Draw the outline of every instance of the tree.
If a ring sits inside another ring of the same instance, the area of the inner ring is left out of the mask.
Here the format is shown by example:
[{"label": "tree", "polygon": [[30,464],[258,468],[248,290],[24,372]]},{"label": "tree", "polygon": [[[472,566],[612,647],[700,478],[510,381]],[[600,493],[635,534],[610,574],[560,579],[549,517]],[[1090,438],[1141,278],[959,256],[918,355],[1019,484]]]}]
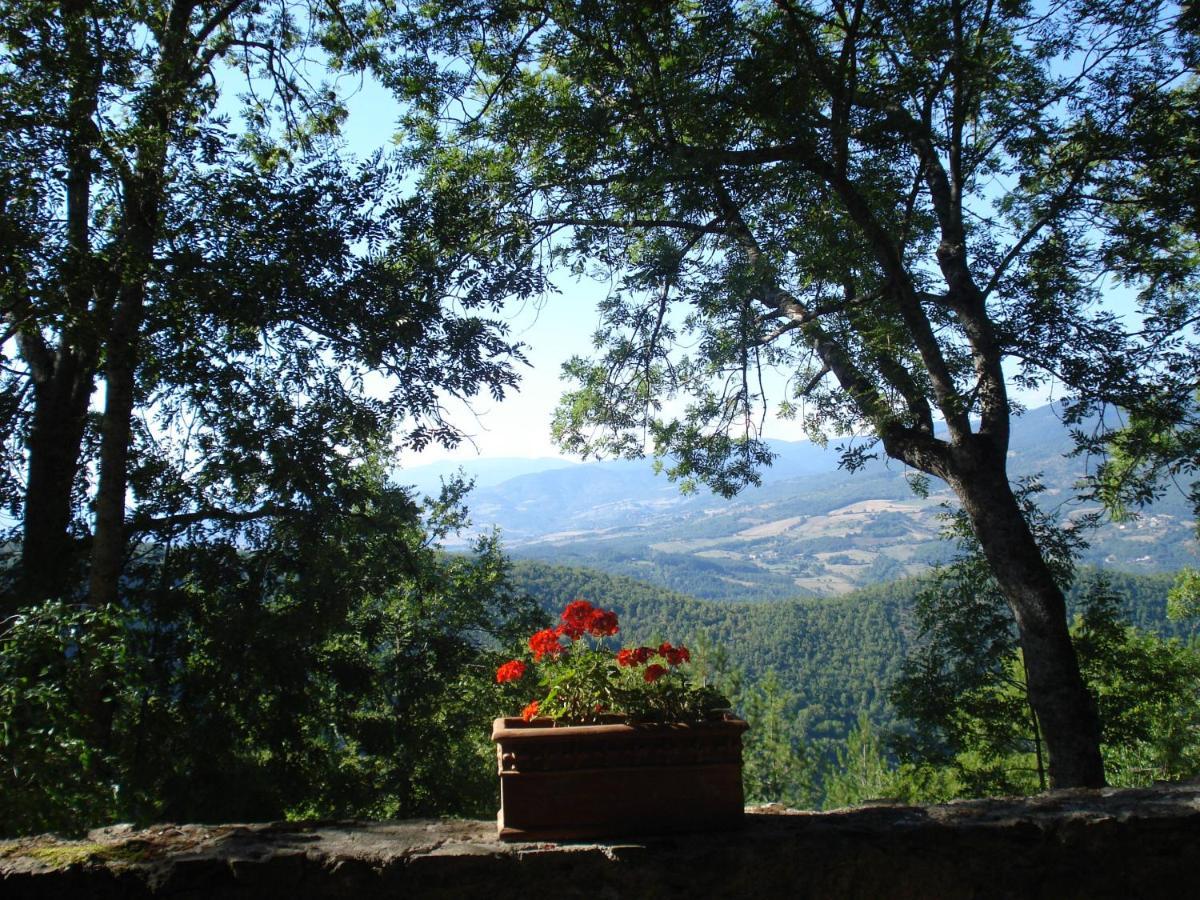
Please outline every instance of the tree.
[{"label": "tree", "polygon": [[1123,786],[1144,786],[1159,780],[1193,778],[1200,770],[1200,657],[1194,645],[1188,648],[1175,639],[1165,640],[1127,625],[1121,618],[1121,598],[1101,576],[1087,585],[1083,595],[1083,607],[1072,628],[1085,677],[1096,694],[1101,717],[1106,765],[1112,783]]},{"label": "tree", "polygon": [[814,762],[803,742],[804,732],[803,721],[796,709],[795,698],[784,689],[776,672],[770,670],[758,681],[730,695],[734,705],[752,727],[745,737],[743,778],[748,802],[782,803],[791,808],[811,808],[815,802]]},{"label": "tree", "polygon": [[[1185,3],[1176,24],[1191,77],[1154,96],[1131,112],[1126,130],[1115,138],[1109,152],[1120,163],[1110,177],[1101,179],[1097,192],[1111,226],[1104,250],[1119,275],[1129,283],[1141,285],[1144,297],[1165,315],[1173,317],[1180,329],[1200,324],[1200,271],[1195,264],[1195,248],[1200,238],[1200,78],[1200,7]],[[1200,516],[1200,429],[1200,353],[1180,357],[1162,376],[1151,395],[1129,414],[1122,427],[1110,433],[1077,436],[1082,449],[1098,450],[1107,457],[1090,479],[1093,494],[1117,520],[1129,517],[1139,508],[1161,496],[1172,485],[1188,492],[1200,521]],[[1176,603],[1187,605],[1200,601],[1200,574],[1189,568],[1180,574]]]},{"label": "tree", "polygon": [[844,746],[838,749],[834,763],[826,769],[824,781],[826,794],[824,808],[834,809],[858,805],[870,800],[883,800],[896,803],[943,802],[953,797],[952,781],[945,771],[926,766],[916,766],[906,763],[898,765],[891,760],[885,748],[883,736],[872,726],[866,712],[860,712],[856,725],[847,736]]},{"label": "tree", "polygon": [[[918,595],[914,609],[921,636],[892,687],[891,699],[907,724],[893,738],[907,769],[941,781],[953,796],[1008,795],[1045,790],[1044,742],[1036,710],[1032,707],[1025,661],[1010,621],[1003,613],[1003,599],[961,512],[949,517],[949,535],[959,541],[960,556],[935,572],[933,582]],[[1105,767],[1113,784],[1146,785],[1155,779],[1190,777],[1197,768],[1200,660],[1194,650],[1131,627],[1122,618],[1122,599],[1103,575],[1091,575],[1077,588],[1078,611],[1072,630],[1083,675],[1098,703]],[[1028,520],[1065,591],[1075,581],[1074,558],[1085,545],[1077,527],[1065,530],[1034,505],[1038,485],[1026,484],[1019,495]]]},{"label": "tree", "polygon": [[1178,577],[1176,583],[1168,593],[1167,613],[1169,618],[1175,620],[1182,620],[1195,617],[1200,615],[1200,573],[1194,569],[1185,569]]},{"label": "tree", "polygon": [[[1030,694],[1028,673],[1001,590],[964,512],[946,513],[943,537],[956,542],[960,552],[949,564],[936,568],[931,581],[917,594],[913,612],[920,634],[891,690],[891,699],[900,715],[909,721],[909,730],[898,742],[905,757],[955,770],[957,782],[972,795],[1022,793],[1047,787],[1041,722]],[[1083,522],[1064,529],[1035,503],[1044,489],[1037,480],[1027,479],[1018,486],[1017,500],[1060,589],[1065,592],[1074,581],[1076,555],[1087,546],[1081,534]]]},{"label": "tree", "polygon": [[[1184,489],[1183,480],[1200,475],[1200,422],[1197,418],[1200,398],[1196,385],[1197,365],[1191,372],[1179,374],[1175,380],[1158,391],[1153,406],[1133,413],[1118,431],[1098,438],[1080,436],[1084,446],[1100,446],[1108,456],[1090,478],[1090,495],[1101,501],[1108,513],[1117,521],[1125,521],[1137,516],[1139,509],[1162,497],[1172,485]],[[1168,598],[1168,608],[1173,618],[1186,618],[1200,607],[1200,571],[1186,566],[1180,572]],[[1198,537],[1200,533],[1200,479],[1190,483],[1189,495],[1195,511]]]},{"label": "tree", "polygon": [[691,640],[693,677],[700,683],[712,686],[729,701],[730,705],[751,727],[743,737],[743,783],[747,803],[781,803],[796,809],[813,808],[817,799],[817,787],[814,782],[816,761],[806,741],[807,723],[799,710],[799,698],[785,687],[773,668],[755,680],[748,680],[745,671],[733,663],[725,647],[712,641],[707,632],[699,630]]},{"label": "tree", "polygon": [[[417,511],[405,491],[388,485],[376,465],[368,505],[340,514],[333,503],[276,530],[271,545],[248,553],[232,542],[180,543],[141,554],[119,604],[99,608],[53,600],[25,609],[0,634],[0,836],[54,830],[77,832],[113,821],[219,821],[489,814],[495,809],[494,753],[486,726],[505,710],[493,676],[502,648],[514,646],[543,617],[533,601],[512,593],[496,536],[480,540],[471,555],[442,553],[438,543],[461,524],[461,486]],[[75,699],[94,680],[108,682],[109,733],[98,742],[92,717]]]},{"label": "tree", "polygon": [[[340,80],[384,67],[397,90],[426,73],[395,37],[401,22],[388,4],[167,0],[132,6],[106,2],[9,0],[0,5],[0,164],[8,189],[0,213],[4,441],[2,496],[9,514],[19,520],[20,557],[0,613],[43,599],[85,593],[96,608],[117,601],[130,547],[190,533],[264,534],[273,522],[309,512],[328,491],[353,486],[353,470],[400,434],[413,446],[457,441],[458,433],[441,415],[442,396],[490,391],[498,397],[514,385],[520,352],[493,313],[504,297],[537,289],[516,229],[504,235],[478,186],[412,173],[402,154],[346,161],[336,139],[345,108]],[[103,390],[103,411],[91,410],[92,397]]]},{"label": "tree", "polygon": [[[12,648],[4,754],[22,816],[116,815],[277,816],[290,812],[479,810],[479,762],[464,732],[485,727],[487,650],[523,606],[499,584],[496,546],[480,547],[479,560],[444,560],[429,547],[420,507],[389,481],[397,445],[453,444],[460,434],[443,414],[444,397],[510,391],[522,356],[497,314],[502,300],[541,289],[526,240],[493,209],[486,183],[417,169],[404,149],[352,159],[338,139],[347,90],[374,70],[399,94],[433,76],[432,68],[405,51],[401,17],[389,3],[173,0],[137,4],[0,0],[0,172],[8,188],[0,203],[1,498],[13,527],[3,545],[18,558],[0,572],[0,640]],[[418,746],[459,764],[439,789]]]},{"label": "tree", "polygon": [[1123,272],[1105,248],[1112,186],[1120,183],[1130,119],[1185,77],[1185,44],[1173,27],[1174,6],[1163,3],[994,3],[989,0],[935,0],[902,6],[871,0],[645,3],[595,0],[560,4],[444,4],[442,51],[466,55],[480,95],[457,131],[456,159],[474,145],[482,158],[509,164],[495,179],[579,273],[594,267],[611,282],[594,360],[573,360],[566,372],[579,386],[564,397],[554,431],[567,450],[638,455],[650,444],[673,476],[733,493],[771,458],[761,433],[770,368],[788,379],[781,412],[802,416],[814,435],[867,433],[869,440],[843,448],[846,465],[860,465],[877,441],[888,456],[953,487],[1018,626],[1032,697],[1049,749],[1049,778],[1054,786],[1103,784],[1098,721],[1068,635],[1063,595],[1025,520],[1005,472],[1015,385],[1034,388],[1056,378],[1079,400],[1076,413],[1106,399],[1135,406],[1146,395],[1138,378],[1156,358],[1168,367],[1188,355],[1176,287],[1158,283],[1141,294],[1146,319],[1136,334],[1098,304],[1104,276]]}]

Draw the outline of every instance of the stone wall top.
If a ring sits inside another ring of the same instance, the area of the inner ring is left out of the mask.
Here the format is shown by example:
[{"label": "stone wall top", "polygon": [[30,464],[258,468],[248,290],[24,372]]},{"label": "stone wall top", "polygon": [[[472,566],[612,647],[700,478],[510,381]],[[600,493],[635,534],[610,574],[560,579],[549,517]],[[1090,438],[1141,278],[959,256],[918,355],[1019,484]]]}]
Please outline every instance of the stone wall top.
[{"label": "stone wall top", "polygon": [[0,898],[289,898],[553,898],[796,897],[827,898],[1108,898],[1193,896],[1200,878],[1200,780],[1131,790],[1058,791],[1027,799],[963,801],[925,808],[882,804],[835,812],[807,813],[766,806],[748,810],[744,827],[733,832],[641,838],[600,844],[501,844],[492,822],[450,820],[201,825],[111,826],[74,841],[48,836],[0,841]]}]

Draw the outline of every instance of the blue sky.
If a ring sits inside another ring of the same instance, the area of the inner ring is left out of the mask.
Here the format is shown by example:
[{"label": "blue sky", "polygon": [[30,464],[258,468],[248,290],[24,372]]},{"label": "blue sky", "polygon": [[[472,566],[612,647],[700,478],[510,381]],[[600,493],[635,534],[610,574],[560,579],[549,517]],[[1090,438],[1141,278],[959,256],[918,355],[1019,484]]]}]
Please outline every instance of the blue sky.
[{"label": "blue sky", "polygon": [[[564,272],[555,279],[558,292],[538,300],[511,304],[504,313],[514,339],[523,342],[530,366],[520,368],[521,380],[519,390],[498,403],[485,394],[466,403],[448,400],[445,405],[452,422],[469,438],[452,450],[431,446],[420,453],[406,452],[398,460],[403,469],[444,460],[514,457],[536,458],[545,457],[566,458],[550,441],[550,424],[559,396],[568,385],[560,380],[561,365],[574,355],[588,355],[592,350],[592,336],[598,324],[597,306],[608,286],[588,280],[576,281]],[[401,108],[387,91],[369,80],[357,84],[343,82],[350,112],[342,130],[349,150],[361,157],[391,142]],[[779,440],[800,440],[805,438],[800,422],[771,419],[767,419],[766,437]],[[1054,391],[1019,392],[1016,398],[1029,407],[1039,406],[1054,398]],[[1134,308],[1128,291],[1109,291],[1109,300],[1128,313]],[[773,392],[767,384],[769,402],[775,407],[781,398],[782,377]]]},{"label": "blue sky", "polygon": [[[432,446],[419,453],[403,453],[401,463],[405,468],[446,459],[466,460],[481,457],[561,457],[550,440],[550,420],[562,388],[558,379],[562,364],[573,355],[588,353],[597,323],[596,305],[603,293],[600,286],[589,283],[576,284],[559,278],[559,293],[536,303],[511,304],[504,312],[513,338],[526,344],[530,367],[521,367],[521,390],[498,403],[485,394],[466,404],[446,401],[452,420],[470,439],[452,450]],[[350,114],[342,130],[350,150],[361,157],[391,143],[401,108],[386,90],[368,79],[358,87],[345,83]]]},{"label": "blue sky", "polygon": [[[399,462],[405,468],[445,460],[509,457],[564,457],[550,441],[550,424],[556,404],[567,385],[560,381],[561,366],[574,355],[589,355],[598,321],[597,306],[608,286],[584,279],[578,282],[565,273],[555,279],[558,291],[536,302],[513,303],[503,312],[514,339],[525,343],[530,366],[520,368],[521,388],[498,404],[485,394],[465,404],[447,400],[446,406],[453,422],[470,438],[452,450],[432,446],[419,453],[403,453]],[[367,80],[357,87],[350,83],[341,85],[347,94],[350,113],[343,130],[348,149],[361,157],[391,142],[400,108],[386,90]],[[772,426],[769,437],[794,441],[804,436],[798,423],[780,422]]]}]

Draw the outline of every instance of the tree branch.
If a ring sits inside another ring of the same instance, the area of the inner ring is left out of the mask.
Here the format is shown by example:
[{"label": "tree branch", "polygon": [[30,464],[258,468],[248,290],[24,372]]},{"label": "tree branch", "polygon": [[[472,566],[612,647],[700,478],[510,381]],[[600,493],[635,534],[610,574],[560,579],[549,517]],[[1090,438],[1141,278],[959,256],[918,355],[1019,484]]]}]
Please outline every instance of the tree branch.
[{"label": "tree branch", "polygon": [[1074,193],[1075,189],[1083,179],[1082,173],[1076,173],[1063,191],[1053,199],[1045,212],[1009,249],[994,270],[992,275],[982,292],[985,301],[997,287],[1007,269],[1037,235],[1058,216]]},{"label": "tree branch", "polygon": [[631,228],[668,228],[706,234],[729,235],[728,229],[716,227],[717,218],[705,225],[695,223],[684,220],[660,219],[614,219],[599,217],[543,217],[529,221],[531,226],[571,226],[624,229]]},{"label": "tree branch", "polygon": [[[762,303],[777,310],[782,315],[799,322],[804,337],[824,366],[831,371],[867,419],[871,421],[893,455],[918,468],[939,476],[944,472],[945,444],[934,437],[931,429],[925,428],[923,416],[921,428],[913,428],[903,425],[872,379],[868,377],[849,355],[820,325],[807,305],[773,280],[763,285]],[[713,173],[712,182],[719,209],[730,226],[753,267],[762,273],[766,267],[761,248],[741,215],[740,211],[718,177]]]},{"label": "tree branch", "polygon": [[198,48],[219,28],[229,20],[232,16],[248,0],[231,0],[204,23],[193,39],[193,47]]},{"label": "tree branch", "polygon": [[280,517],[298,511],[294,508],[276,504],[268,504],[255,509],[238,511],[213,508],[202,509],[187,513],[181,513],[159,517],[144,516],[131,518],[126,528],[130,534],[143,532],[175,530],[208,521],[239,523],[274,517]]}]

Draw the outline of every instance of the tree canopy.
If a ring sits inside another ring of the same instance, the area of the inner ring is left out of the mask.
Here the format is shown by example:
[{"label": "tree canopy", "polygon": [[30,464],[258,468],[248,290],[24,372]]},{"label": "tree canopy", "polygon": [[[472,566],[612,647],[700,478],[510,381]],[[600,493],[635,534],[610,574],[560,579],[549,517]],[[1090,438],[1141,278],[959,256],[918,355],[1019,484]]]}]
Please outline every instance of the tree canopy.
[{"label": "tree canopy", "polygon": [[[448,808],[426,763],[433,756],[478,774],[464,724],[488,709],[487,656],[536,612],[508,590],[494,540],[481,543],[474,559],[441,557],[436,542],[463,520],[460,487],[423,510],[388,479],[395,446],[456,442],[441,399],[512,390],[522,353],[501,319],[502,303],[540,291],[557,264],[610,282],[593,359],[574,359],[554,433],[571,451],[659,454],[672,476],[729,494],[758,479],[768,402],[819,436],[849,437],[842,459],[852,469],[877,450],[953,487],[980,555],[974,577],[1014,618],[1026,695],[984,698],[1033,708],[1054,786],[1102,784],[1101,720],[1072,645],[1055,546],[1007,476],[1014,389],[1062,385],[1071,417],[1116,402],[1133,412],[1099,488],[1115,505],[1148,495],[1155,474],[1193,471],[1197,343],[1195,33],[1191,12],[1151,0],[925,0],[899,8],[887,0],[585,0],[343,4],[321,0],[0,1],[0,417],[0,500],[10,521],[0,598],[5,804],[30,827],[51,826],[79,808],[103,815],[236,815],[238,800],[273,814],[395,813]],[[400,147],[356,159],[340,143],[347,89],[369,73],[405,103]],[[783,725],[787,696],[770,686],[748,696],[770,724],[753,769],[770,791],[808,767]],[[1141,651],[1100,616],[1078,634],[1094,659]],[[861,770],[844,791],[877,790],[879,743],[863,726],[853,752]],[[1005,616],[971,620],[968,645],[1002,646]],[[1137,306],[1136,323],[1105,303],[1116,286]],[[1100,705],[1150,705],[1149,699],[1103,688]],[[456,809],[481,800],[479,783],[462,773]]]},{"label": "tree canopy", "polygon": [[463,515],[454,496],[416,510],[402,490],[377,485],[371,502],[344,516],[325,508],[274,529],[270,543],[248,554],[229,542],[181,542],[156,546],[133,563],[117,604],[93,607],[53,600],[31,606],[4,624],[0,650],[0,835],[58,830],[77,831],[116,821],[231,821],[494,813],[496,785],[488,722],[507,711],[492,678],[501,653],[544,620],[537,607],[510,588],[507,565],[494,537],[479,541],[471,556],[444,554],[437,544]]},{"label": "tree canopy", "polygon": [[443,398],[512,389],[522,354],[496,313],[503,299],[539,289],[517,227],[502,229],[482,185],[417,172],[402,149],[357,159],[347,156],[338,137],[347,92],[369,71],[385,72],[397,91],[430,68],[405,53],[397,38],[403,24],[386,4],[275,2],[48,3],[14,0],[1,7],[4,56],[0,71],[0,167],[9,186],[0,215],[5,257],[2,270],[4,438],[0,493],[8,514],[19,519],[20,558],[5,608],[76,591],[83,578],[96,605],[115,601],[129,546],[145,540],[238,531],[252,544],[264,523],[311,509],[335,492],[351,490],[354,470],[381,448],[456,442],[458,433],[442,414]]},{"label": "tree canopy", "polygon": [[[455,443],[460,433],[442,412],[444,399],[512,390],[523,355],[498,313],[503,300],[541,290],[527,240],[496,211],[486,184],[419,168],[404,146],[355,158],[340,141],[348,94],[372,71],[400,96],[438,76],[431,65],[404,49],[404,21],[392,5],[280,0],[153,0],[145,2],[3,0],[0,4],[0,396],[0,499],[7,524],[0,567],[0,805],[6,829],[79,828],[119,819],[280,817],[286,815],[390,815],[487,809],[494,788],[482,749],[495,647],[528,628],[537,611],[506,588],[505,563],[493,538],[481,542],[472,558],[446,558],[437,544],[464,521],[461,486],[424,508],[391,481],[397,447]],[[380,122],[380,146],[397,123]]]},{"label": "tree canopy", "polygon": [[[761,438],[768,368],[781,370],[789,383],[779,410],[802,417],[814,434],[868,435],[843,449],[846,465],[859,465],[877,441],[890,457],[953,486],[1017,620],[1057,784],[1100,784],[1099,728],[1069,642],[1062,596],[1007,481],[1005,463],[1014,404],[1010,389],[1063,384],[1075,416],[1110,401],[1135,406],[1147,399],[1146,380],[1189,370],[1197,275],[1175,227],[1180,213],[1164,205],[1154,241],[1135,254],[1126,191],[1167,165],[1179,136],[1144,111],[1173,109],[1190,76],[1191,48],[1174,5],[1154,2],[995,3],[990,0],[931,0],[902,7],[873,0],[645,3],[599,0],[539,5],[446,3],[432,9],[480,91],[458,126],[449,165],[509,164],[494,182],[520,204],[560,258],[611,281],[595,356],[567,366],[576,388],[565,396],[554,428],[564,447],[585,452],[658,453],[672,474],[730,492],[753,480],[770,455]],[[1117,282],[1135,291],[1141,322],[1133,327],[1100,301]]]}]

